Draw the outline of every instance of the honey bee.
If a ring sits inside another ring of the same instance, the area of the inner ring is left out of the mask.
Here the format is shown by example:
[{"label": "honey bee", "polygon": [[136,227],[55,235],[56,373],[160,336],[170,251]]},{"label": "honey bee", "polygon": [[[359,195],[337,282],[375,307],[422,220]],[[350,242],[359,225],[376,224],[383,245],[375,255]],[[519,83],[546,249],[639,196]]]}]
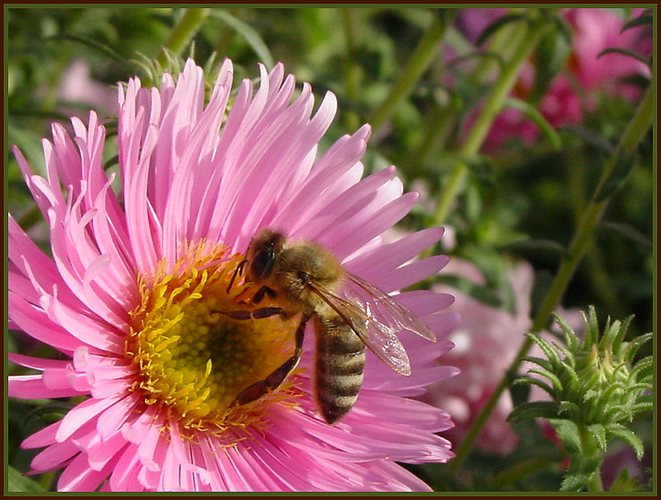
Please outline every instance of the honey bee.
[{"label": "honey bee", "polygon": [[258,304],[267,295],[276,299],[280,307],[268,307],[224,313],[236,319],[257,319],[277,315],[287,318],[300,313],[302,318],[296,333],[296,346],[294,355],[264,380],[254,383],[239,394],[235,403],[245,404],[278,387],[296,366],[301,356],[304,330],[307,322],[312,318],[316,335],[315,394],[320,412],[327,423],[332,424],[350,411],[356,401],[363,382],[366,346],[382,361],[396,372],[406,376],[411,374],[410,360],[396,334],[403,330],[411,331],[430,341],[436,341],[436,337],[429,327],[414,317],[408,309],[395,301],[384,291],[347,271],[329,250],[314,242],[290,240],[281,233],[265,228],[252,239],[239,272],[243,273],[245,266],[245,280],[261,286],[251,301]]}]

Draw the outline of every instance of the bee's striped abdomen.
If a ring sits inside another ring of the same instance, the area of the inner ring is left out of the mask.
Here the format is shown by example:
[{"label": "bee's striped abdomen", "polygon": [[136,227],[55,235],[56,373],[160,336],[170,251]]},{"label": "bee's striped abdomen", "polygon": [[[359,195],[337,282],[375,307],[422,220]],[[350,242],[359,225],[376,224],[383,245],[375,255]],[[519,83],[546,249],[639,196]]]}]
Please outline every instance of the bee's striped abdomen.
[{"label": "bee's striped abdomen", "polygon": [[365,346],[362,341],[340,317],[330,317],[320,318],[316,316],[315,325],[317,341],[316,362],[316,395],[324,419],[329,423],[335,422],[350,410],[356,402],[363,380],[363,375],[365,363]]}]

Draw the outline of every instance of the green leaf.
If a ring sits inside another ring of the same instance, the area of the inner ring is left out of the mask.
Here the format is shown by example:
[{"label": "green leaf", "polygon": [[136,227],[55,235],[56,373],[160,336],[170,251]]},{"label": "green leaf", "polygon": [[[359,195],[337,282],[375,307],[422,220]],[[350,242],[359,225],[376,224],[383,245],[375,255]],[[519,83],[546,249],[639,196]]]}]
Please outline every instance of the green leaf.
[{"label": "green leaf", "polygon": [[34,493],[38,492],[41,493],[46,491],[41,485],[29,477],[24,475],[16,469],[10,465],[7,467],[8,479],[8,483],[7,487],[9,492],[25,492]]},{"label": "green leaf", "polygon": [[77,42],[92,48],[118,62],[123,63],[125,62],[125,58],[111,47],[102,43],[95,39],[84,35],[76,35],[69,33],[63,33],[44,38],[45,41],[57,40],[55,41],[66,40]]},{"label": "green leaf", "polygon": [[565,383],[564,387],[566,392],[572,393],[576,393],[582,385],[580,380],[573,367],[566,362],[562,360],[560,364],[563,369],[563,374],[568,377],[569,381],[569,386]]},{"label": "green leaf", "polygon": [[105,162],[102,169],[106,170],[116,165],[119,165],[119,155],[114,155]]},{"label": "green leaf", "polygon": [[568,21],[567,21],[563,15],[554,15],[553,20],[555,27],[558,36],[563,37],[566,41],[570,43],[573,37],[572,28]]},{"label": "green leaf", "polygon": [[649,332],[649,333],[639,336],[624,345],[622,355],[625,360],[631,363],[635,355],[642,346],[650,340],[651,340],[653,336],[653,332]]},{"label": "green leaf", "polygon": [[538,375],[546,378],[552,383],[553,387],[557,392],[562,393],[563,389],[562,383],[558,377],[552,372],[539,367],[538,369],[533,369],[529,370],[529,373]]},{"label": "green leaf", "polygon": [[573,125],[569,125],[561,128],[561,130],[566,131],[582,140],[586,144],[590,146],[599,152],[607,156],[611,155],[614,149],[610,142],[602,135],[590,129],[581,126]]},{"label": "green leaf", "polygon": [[642,91],[646,89],[650,83],[650,78],[640,73],[634,73],[619,78],[615,81],[620,84],[625,85],[631,85],[637,87]]},{"label": "green leaf", "polygon": [[630,385],[625,386],[630,392],[645,391],[651,391],[653,387],[652,383],[651,382],[651,375],[650,378],[650,382],[648,383],[638,383]]},{"label": "green leaf", "polygon": [[640,245],[645,250],[653,250],[653,242],[643,233],[631,225],[629,224],[612,221],[603,221],[598,224],[597,229],[606,230],[613,233],[616,233]]},{"label": "green leaf", "polygon": [[524,356],[523,361],[537,365],[547,370],[552,370],[552,366],[551,364],[547,359],[533,356]]},{"label": "green leaf", "polygon": [[518,13],[513,13],[500,17],[487,26],[480,35],[476,41],[476,45],[479,46],[483,44],[486,40],[503,27],[511,23],[520,21],[526,19],[526,15]]},{"label": "green leaf", "polygon": [[545,269],[535,271],[533,286],[530,301],[531,306],[530,315],[531,318],[536,318],[539,309],[543,303],[553,281],[554,277],[552,273]]},{"label": "green leaf", "polygon": [[[509,389],[510,395],[512,402],[515,407],[524,404],[528,401],[530,394],[530,386],[521,383],[517,383],[517,381],[522,379],[516,379],[510,384]],[[530,382],[533,384],[538,385],[533,381]]]},{"label": "green leaf", "polygon": [[569,352],[575,352],[580,345],[580,339],[575,333],[571,327],[563,317],[558,314],[554,312],[552,316],[555,322],[560,328],[564,337],[564,341],[566,348]]},{"label": "green leaf", "polygon": [[627,56],[635,59],[649,66],[650,64],[650,60],[642,55],[634,51],[627,49],[613,47],[615,48],[608,48],[601,51],[597,56],[598,59],[608,54],[619,54]]},{"label": "green leaf", "polygon": [[570,466],[564,479],[561,487],[561,491],[579,491],[585,487],[590,480],[595,474],[599,474],[599,469],[602,462],[602,454],[598,453],[592,456],[585,456],[581,450],[575,450],[570,453],[572,461]]},{"label": "green leaf", "polygon": [[470,225],[474,227],[477,226],[482,218],[482,197],[478,185],[475,183],[470,183],[466,188],[464,197],[465,201],[465,211],[467,220]]},{"label": "green leaf", "polygon": [[647,8],[639,17],[631,19],[631,20],[624,24],[620,32],[620,34],[632,28],[640,26],[648,25],[652,26],[653,22],[653,18],[652,11]]},{"label": "green leaf", "polygon": [[649,412],[653,410],[653,401],[642,401],[632,405],[629,409],[632,415],[635,415],[640,413]]},{"label": "green leaf", "polygon": [[447,275],[440,276],[436,282],[445,284],[452,287],[478,301],[493,307],[501,307],[503,303],[502,298],[493,290],[482,285],[478,284],[473,281],[457,275],[445,274]]},{"label": "green leaf", "polygon": [[631,370],[629,375],[631,381],[636,380],[644,381],[649,378],[650,380],[652,376],[652,372],[651,370],[654,366],[654,361],[653,356],[649,356],[640,360]]},{"label": "green leaf", "polygon": [[613,482],[609,490],[607,490],[611,493],[617,493],[634,492],[639,490],[637,479],[633,477],[630,477],[629,471],[625,466],[618,474],[616,478]]},{"label": "green leaf", "polygon": [[223,21],[243,37],[256,54],[262,63],[264,63],[268,70],[274,66],[273,58],[268,48],[257,31],[247,24],[239,19],[220,9],[212,9],[211,15]]},{"label": "green leaf", "polygon": [[582,445],[580,440],[580,436],[578,428],[574,422],[562,419],[550,419],[551,424],[555,430],[558,438],[562,443],[569,455],[574,456],[580,455],[582,452]]},{"label": "green leaf", "polygon": [[49,400],[48,402],[40,404],[26,414],[24,416],[26,422],[32,424],[48,422],[49,423],[62,419],[65,414],[72,409],[72,403],[68,401]]},{"label": "green leaf", "polygon": [[547,138],[553,150],[558,152],[562,147],[562,142],[560,137],[554,128],[538,110],[536,107],[525,101],[510,97],[510,98],[505,99],[503,105],[506,107],[519,110],[539,128],[541,133]]},{"label": "green leaf", "polygon": [[469,169],[472,173],[474,178],[484,184],[494,185],[494,171],[495,171],[492,158],[482,155],[472,155],[470,156],[464,156],[459,158],[459,161],[463,162]]},{"label": "green leaf", "polygon": [[534,402],[527,402],[515,407],[508,417],[506,421],[513,423],[519,422],[523,420],[535,418],[545,418],[550,419],[557,418],[558,414],[558,406],[555,402],[547,401],[538,401]]},{"label": "green leaf", "polygon": [[587,427],[588,431],[593,435],[599,446],[602,451],[606,451],[608,445],[606,437],[606,430],[604,426],[600,424],[594,424]]},{"label": "green leaf", "polygon": [[606,429],[608,433],[624,441],[632,447],[638,460],[642,459],[644,452],[644,447],[642,442],[634,432],[620,424],[613,424]]},{"label": "green leaf", "polygon": [[501,71],[505,65],[505,62],[500,54],[495,53],[490,51],[474,51],[456,58],[452,60],[446,64],[446,69],[450,69],[454,67],[472,59],[478,58],[485,59],[493,59],[498,65]]},{"label": "green leaf", "polygon": [[[552,399],[556,394],[552,387],[540,380],[536,378],[528,377],[521,377],[516,379],[512,382],[511,391],[513,393],[512,389],[516,387],[524,387],[534,385],[540,388],[548,394]],[[515,401],[513,396],[512,400],[515,406],[525,403],[528,399],[526,395],[526,398],[519,401]]]},{"label": "green leaf", "polygon": [[620,354],[621,349],[623,345],[623,340],[634,316],[632,314],[622,322],[619,330],[614,333],[613,338],[610,340],[612,352],[617,355]]},{"label": "green leaf", "polygon": [[598,203],[610,197],[621,188],[635,165],[636,156],[636,152],[631,152],[621,148],[617,153],[615,166],[609,177],[605,182],[603,186],[596,195],[595,198]]},{"label": "green leaf", "polygon": [[548,256],[560,258],[566,253],[566,248],[557,242],[552,240],[532,238],[513,241],[502,245],[497,246],[497,250],[513,253],[519,256],[537,256],[546,257]]},{"label": "green leaf", "polygon": [[560,406],[559,404],[560,409],[558,414],[563,418],[575,418],[581,412],[581,408],[577,404],[566,400],[562,400],[564,401],[560,401]]},{"label": "green leaf", "polygon": [[547,341],[538,335],[530,333],[528,336],[533,339],[535,343],[539,346],[551,363],[554,366],[562,362],[561,361],[555,348]]},{"label": "green leaf", "polygon": [[553,29],[549,30],[539,43],[537,49],[537,57],[535,63],[535,77],[534,86],[531,95],[531,100],[536,103],[546,94],[554,78],[565,66],[566,62],[571,50],[571,38],[570,29],[565,21],[559,16],[554,16]]},{"label": "green leaf", "polygon": [[581,491],[587,484],[595,474],[599,474],[600,459],[585,459],[576,466],[574,466],[577,462],[572,462],[572,466],[563,480],[560,491]]},{"label": "green leaf", "polygon": [[592,474],[588,473],[584,473],[579,473],[567,474],[563,479],[560,490],[562,492],[576,492],[580,491],[585,487],[592,476]]}]

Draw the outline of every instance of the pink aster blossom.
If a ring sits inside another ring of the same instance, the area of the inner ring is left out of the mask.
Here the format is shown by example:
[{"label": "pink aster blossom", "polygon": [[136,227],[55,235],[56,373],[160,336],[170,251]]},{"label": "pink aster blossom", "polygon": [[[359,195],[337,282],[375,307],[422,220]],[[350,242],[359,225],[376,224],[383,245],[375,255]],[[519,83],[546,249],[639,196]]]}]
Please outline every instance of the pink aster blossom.
[{"label": "pink aster blossom", "polygon": [[329,426],[319,415],[312,396],[314,334],[309,324],[300,366],[278,389],[247,405],[225,405],[240,377],[259,377],[243,366],[263,373],[278,355],[294,348],[280,337],[293,329],[285,319],[223,320],[213,310],[236,299],[228,279],[252,236],[264,227],[279,228],[291,237],[312,239],[328,247],[349,270],[391,293],[438,272],[448,261],[443,255],[411,260],[443,235],[440,228],[430,228],[385,244],[380,236],[412,208],[418,196],[406,193],[392,166],[361,180],[369,126],[342,137],[323,154],[317,147],[335,115],[336,99],[328,92],[314,114],[312,90],[306,83],[294,101],[295,79],[278,64],[269,72],[260,66],[261,83],[254,93],[251,80],[244,80],[232,99],[232,63],[225,60],[207,103],[202,69],[189,60],[176,81],[166,73],[159,88],[141,88],[138,78],[119,89],[119,178],[103,169],[105,130],[92,111],[87,124],[72,118],[73,138],[58,123],[52,126],[52,139],[42,141],[47,168],[45,178],[34,174],[19,149],[13,150],[34,199],[49,222],[52,258],[42,253],[9,215],[9,313],[11,326],[60,351],[58,359],[45,359],[10,353],[9,361],[37,372],[9,378],[9,396],[20,399],[84,397],[61,419],[24,440],[23,448],[42,448],[31,463],[32,473],[61,470],[56,488],[63,491],[423,491],[430,487],[397,463],[445,462],[452,457],[449,441],[437,434],[453,426],[442,409],[411,399],[423,393],[426,386],[455,374],[457,369],[436,364],[438,357],[452,347],[446,336],[457,323],[456,314],[441,311],[453,301],[450,295],[428,291],[405,292],[395,297],[435,331],[439,340],[435,344],[403,331],[400,337],[410,356],[413,374],[401,377],[368,353],[364,384],[355,407],[341,421]]},{"label": "pink aster blossom", "polygon": [[[507,271],[514,301],[514,312],[490,306],[452,288],[445,286],[435,286],[436,291],[452,292],[456,300],[452,308],[462,315],[461,325],[450,337],[456,347],[442,359],[460,368],[460,374],[445,382],[431,385],[422,400],[442,407],[450,413],[455,426],[448,434],[454,442],[460,442],[472,423],[505,375],[532,325],[530,296],[534,277],[533,267],[525,262],[518,262]],[[493,411],[475,442],[477,448],[487,453],[502,455],[511,453],[518,445],[518,437],[506,420],[513,408],[509,392],[505,392],[498,401]],[[485,285],[484,276],[472,263],[454,258],[444,271],[463,277],[479,285]],[[581,324],[580,314],[577,310],[560,313],[572,326]],[[530,400],[547,399],[541,389],[533,388]],[[542,356],[541,352],[534,348],[530,355]],[[528,369],[524,366],[522,373]]]},{"label": "pink aster blossom", "polygon": [[[562,14],[571,27],[571,52],[565,69],[553,79],[537,106],[540,113],[554,127],[582,123],[585,112],[592,112],[596,108],[593,94],[601,92],[610,95],[619,95],[634,102],[640,94],[640,89],[621,80],[637,74],[650,78],[650,68],[643,63],[623,54],[611,53],[598,57],[601,52],[609,48],[619,48],[631,50],[647,57],[651,55],[651,32],[643,28],[633,28],[621,33],[622,28],[626,21],[622,16],[606,9],[576,8],[564,10]],[[535,142],[540,135],[536,125],[518,110],[505,108],[497,117],[485,141],[484,150],[492,151],[502,147],[507,140],[514,139],[529,145]],[[469,40],[474,41],[487,26],[507,12],[502,9],[464,9],[456,22]],[[526,101],[532,91],[535,83],[535,72],[531,62],[527,62],[523,67],[511,96]],[[475,121],[475,115],[467,119],[467,128]],[[642,9],[634,9],[633,17],[641,14]]]},{"label": "pink aster blossom", "polygon": [[[583,121],[584,112],[580,98],[567,75],[561,74],[555,77],[548,91],[539,101],[538,110],[543,117],[554,127],[579,124]],[[506,108],[498,115],[484,143],[484,150],[491,151],[501,148],[507,140],[514,139],[528,145],[533,144],[539,136],[539,131],[537,126],[519,110],[511,108]],[[512,96],[525,101],[534,87],[534,68],[528,63],[522,69],[519,79]],[[469,122],[475,121],[475,115]]]},{"label": "pink aster blossom", "polygon": [[[588,90],[600,89],[611,94],[621,94],[633,101],[640,93],[638,88],[621,83],[620,79],[639,73],[649,78],[651,75],[650,68],[642,62],[623,54],[611,53],[598,57],[603,50],[609,48],[622,48],[634,51],[643,56],[650,57],[652,48],[652,35],[650,30],[640,27],[633,28],[621,32],[626,20],[614,13],[604,9],[578,8],[569,10],[564,14],[572,29],[572,53],[569,66],[582,86]],[[642,9],[634,9],[633,17],[637,17],[642,13]]]},{"label": "pink aster blossom", "polygon": [[[116,108],[116,95],[112,88],[93,79],[90,74],[90,67],[88,63],[81,59],[76,59],[69,65],[63,73],[57,91],[57,95],[58,99],[70,103],[76,103],[88,105],[102,113],[109,113]],[[76,113],[78,117],[83,117],[82,113]],[[67,111],[69,107],[63,106]],[[76,111],[74,108],[69,111]]]}]

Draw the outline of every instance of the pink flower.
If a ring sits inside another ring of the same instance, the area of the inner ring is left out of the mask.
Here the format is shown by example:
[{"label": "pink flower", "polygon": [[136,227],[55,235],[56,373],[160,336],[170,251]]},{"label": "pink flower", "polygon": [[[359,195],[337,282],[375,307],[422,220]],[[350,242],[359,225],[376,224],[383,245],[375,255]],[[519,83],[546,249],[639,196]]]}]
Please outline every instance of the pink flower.
[{"label": "pink flower", "polygon": [[502,8],[471,8],[461,9],[458,11],[455,23],[456,27],[470,42],[475,43],[487,27],[495,20],[508,14],[508,9]]},{"label": "pink flower", "polygon": [[104,113],[109,113],[116,108],[116,98],[115,93],[110,86],[106,85],[94,80],[90,76],[90,67],[84,60],[78,59],[72,62],[64,72],[58,87],[57,94],[59,99],[66,102],[79,103],[89,105]]},{"label": "pink flower", "polygon": [[[605,9],[574,8],[562,12],[572,28],[571,54],[564,72],[557,75],[550,84],[546,93],[539,102],[538,110],[553,127],[582,123],[585,111],[594,111],[595,101],[588,93],[601,92],[611,95],[621,95],[634,102],[640,94],[638,87],[621,82],[623,78],[638,74],[650,77],[650,71],[646,65],[628,56],[612,53],[597,57],[604,50],[610,48],[621,48],[634,51],[646,56],[651,55],[651,33],[641,28],[633,28],[620,34],[626,19]],[[507,140],[514,139],[528,145],[532,144],[539,138],[539,131],[536,125],[519,110],[505,109],[496,118],[485,141],[484,150],[491,151],[502,148]],[[466,9],[460,18],[463,29],[469,39],[474,39],[489,24],[504,14],[500,9]],[[535,83],[534,67],[528,62],[523,68],[511,96],[527,101]],[[475,121],[475,115],[467,119],[467,128]],[[475,33],[477,26],[481,30]]]},{"label": "pink flower", "polygon": [[[515,314],[489,306],[453,289],[456,300],[452,308],[463,316],[461,326],[450,337],[456,346],[445,358],[460,369],[459,375],[429,388],[425,401],[435,405],[442,405],[451,415],[456,426],[449,434],[455,442],[460,441],[475,417],[504,375],[531,324],[529,299],[533,274],[532,267],[527,264],[521,264],[511,270],[511,285],[516,304]],[[504,394],[475,444],[486,453],[509,454],[516,446],[518,439],[506,420],[513,407],[508,394]],[[446,272],[464,277],[478,284],[484,284],[484,279],[479,270],[467,261],[453,259],[447,267]],[[443,286],[436,289],[447,292],[451,288]]]},{"label": "pink flower", "polygon": [[[561,74],[556,77],[547,92],[540,100],[538,110],[542,115],[552,126],[557,127],[581,123],[583,119],[583,113],[581,101],[567,76]],[[518,109],[507,108],[498,115],[484,143],[484,149],[488,151],[496,150],[502,147],[508,139],[515,139],[527,145],[531,145],[538,139],[539,133],[538,127]],[[534,82],[534,71],[530,65],[526,65],[522,70],[519,81],[513,92],[514,96],[523,100],[527,99],[529,94],[532,90]],[[474,116],[469,123],[475,120]]]},{"label": "pink flower", "polygon": [[646,450],[641,462],[637,459],[634,450],[628,445],[614,447],[609,450],[605,457],[602,465],[600,469],[602,480],[604,487],[604,491],[610,491],[613,484],[623,469],[627,469],[629,478],[635,478],[636,483],[651,483],[650,473],[652,469],[651,450]]},{"label": "pink flower", "polygon": [[318,414],[312,394],[314,334],[309,326],[299,367],[280,387],[256,400],[239,406],[230,404],[241,389],[264,378],[291,355],[297,320],[275,317],[259,320],[233,320],[216,312],[237,305],[237,295],[251,285],[229,283],[250,238],[264,227],[279,228],[290,236],[313,239],[329,248],[346,268],[391,293],[439,271],[448,261],[443,255],[411,262],[413,257],[440,238],[443,231],[434,227],[384,245],[379,237],[417,203],[415,194],[405,194],[392,166],[361,180],[368,127],[341,138],[322,155],[316,150],[336,111],[336,98],[328,92],[312,117],[313,99],[309,85],[290,103],[296,84],[279,63],[269,73],[261,66],[261,84],[254,94],[250,80],[242,81],[237,95],[231,100],[232,64],[225,60],[207,103],[202,69],[189,60],[177,81],[165,74],[159,89],[144,89],[136,78],[119,91],[119,179],[103,170],[104,129],[92,111],[87,126],[73,118],[74,138],[55,123],[52,142],[43,140],[47,178],[33,174],[20,151],[13,149],[34,198],[50,224],[52,259],[41,252],[9,216],[9,312],[11,324],[62,353],[58,360],[10,354],[10,361],[36,370],[36,374],[10,377],[8,395],[24,399],[86,397],[60,420],[24,440],[23,448],[43,448],[30,464],[34,473],[62,469],[57,486],[60,491],[391,491],[429,490],[426,484],[396,463],[444,462],[451,458],[450,442],[436,434],[452,426],[446,412],[413,399],[430,383],[450,377],[457,370],[436,365],[436,359],[452,345],[444,338],[457,321],[455,314],[442,312],[452,297],[428,291],[405,292],[396,297],[438,333],[436,344],[403,332],[401,339],[411,358],[412,376],[400,376],[368,353],[364,384],[355,407],[339,422],[329,426]]},{"label": "pink flower", "polygon": [[[505,375],[532,325],[530,296],[534,277],[533,267],[524,261],[510,267],[508,274],[514,302],[514,313],[493,307],[445,285],[435,287],[435,291],[450,292],[455,296],[454,310],[462,315],[461,327],[450,336],[456,347],[442,359],[460,368],[460,374],[447,381],[430,386],[423,400],[446,409],[450,414],[456,426],[448,434],[454,442],[460,442],[474,420]],[[504,392],[474,444],[485,453],[504,455],[512,452],[518,444],[518,437],[506,420],[513,408],[509,392]],[[474,265],[466,261],[453,259],[444,272],[464,277],[477,284],[484,285],[484,277]],[[572,325],[582,323],[578,310],[562,314]],[[544,392],[534,387],[530,400],[547,399]],[[542,351],[533,349],[530,354],[540,356]],[[522,373],[532,366],[522,368]]]},{"label": "pink flower", "polygon": [[[646,56],[651,55],[651,33],[639,28],[633,28],[620,33],[626,20],[616,14],[603,9],[578,8],[568,10],[565,16],[572,27],[572,57],[570,61],[570,67],[582,85],[588,90],[600,89],[612,94],[622,93],[629,99],[634,100],[639,93],[638,89],[631,86],[622,84],[618,80],[638,73],[650,77],[649,67],[636,59],[622,54],[611,53],[598,57],[603,50],[609,48],[624,48]],[[641,14],[634,12],[634,18]]]}]

